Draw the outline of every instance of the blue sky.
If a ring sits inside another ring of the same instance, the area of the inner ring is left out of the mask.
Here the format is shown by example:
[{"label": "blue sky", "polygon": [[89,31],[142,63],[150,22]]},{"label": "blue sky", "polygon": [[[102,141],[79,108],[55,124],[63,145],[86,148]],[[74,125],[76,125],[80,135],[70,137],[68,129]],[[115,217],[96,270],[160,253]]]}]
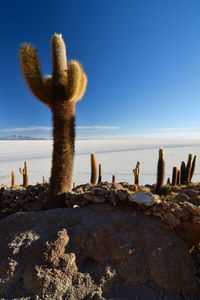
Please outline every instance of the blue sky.
[{"label": "blue sky", "polygon": [[200,0],[194,0],[89,0],[25,1],[1,1],[0,18],[1,53],[0,58],[0,137],[15,133],[24,135],[41,136],[49,136],[51,129],[51,114],[48,108],[37,100],[30,92],[22,76],[19,62],[18,51],[20,44],[27,41],[32,43],[38,50],[44,75],[51,73],[50,38],[56,32],[62,34],[67,46],[68,59],[78,59],[82,64],[88,77],[88,85],[86,93],[82,101],[77,104],[76,120],[78,137],[89,137],[144,136],[149,134],[151,136],[200,137]]}]

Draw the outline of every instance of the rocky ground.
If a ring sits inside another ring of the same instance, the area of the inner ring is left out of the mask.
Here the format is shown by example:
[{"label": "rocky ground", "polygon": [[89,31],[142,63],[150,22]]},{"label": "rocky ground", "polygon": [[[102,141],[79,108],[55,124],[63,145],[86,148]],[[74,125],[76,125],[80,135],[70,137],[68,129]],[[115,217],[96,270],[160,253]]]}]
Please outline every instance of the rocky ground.
[{"label": "rocky ground", "polygon": [[167,184],[163,189],[162,196],[155,195],[155,186],[136,187],[127,183],[119,183],[115,184],[104,182],[95,186],[89,184],[78,186],[69,193],[63,195],[62,200],[63,207],[51,209],[48,200],[48,184],[30,186],[25,189],[21,187],[12,188],[0,185],[0,299],[127,299],[200,299],[200,183],[173,187]]}]

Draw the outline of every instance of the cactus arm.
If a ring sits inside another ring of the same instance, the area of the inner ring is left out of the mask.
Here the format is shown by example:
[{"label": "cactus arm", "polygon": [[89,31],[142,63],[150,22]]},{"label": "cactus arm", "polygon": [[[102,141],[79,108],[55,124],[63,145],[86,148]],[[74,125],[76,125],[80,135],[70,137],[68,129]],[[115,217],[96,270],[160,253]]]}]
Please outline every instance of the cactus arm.
[{"label": "cactus arm", "polygon": [[30,89],[35,96],[41,101],[47,104],[48,104],[49,100],[45,93],[44,88],[39,59],[38,57],[37,50],[30,44],[23,44],[20,49],[20,58],[22,69],[23,74],[26,81]]},{"label": "cactus arm", "polygon": [[78,93],[79,93],[80,84],[82,71],[81,65],[76,61],[71,61],[71,62],[68,68],[67,73],[68,82],[67,87],[67,95],[68,101],[76,101]]},{"label": "cactus arm", "polygon": [[61,34],[54,34],[51,40],[51,48],[52,62],[53,80],[54,84],[61,84],[66,83],[67,78],[66,74],[67,66],[67,60],[65,43],[64,42]]},{"label": "cactus arm", "polygon": [[82,71],[81,78],[80,87],[79,85],[79,90],[78,92],[76,101],[80,101],[84,95],[87,87],[87,78],[86,74]]}]

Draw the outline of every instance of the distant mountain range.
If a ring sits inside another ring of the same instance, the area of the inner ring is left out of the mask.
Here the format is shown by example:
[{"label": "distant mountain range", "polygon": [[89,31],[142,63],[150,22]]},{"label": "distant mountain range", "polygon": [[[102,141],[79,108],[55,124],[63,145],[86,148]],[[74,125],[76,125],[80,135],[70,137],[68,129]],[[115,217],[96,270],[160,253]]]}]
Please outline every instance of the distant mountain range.
[{"label": "distant mountain range", "polygon": [[0,137],[0,140],[49,140],[50,138],[33,137],[27,136],[15,135],[11,135],[11,136]]}]

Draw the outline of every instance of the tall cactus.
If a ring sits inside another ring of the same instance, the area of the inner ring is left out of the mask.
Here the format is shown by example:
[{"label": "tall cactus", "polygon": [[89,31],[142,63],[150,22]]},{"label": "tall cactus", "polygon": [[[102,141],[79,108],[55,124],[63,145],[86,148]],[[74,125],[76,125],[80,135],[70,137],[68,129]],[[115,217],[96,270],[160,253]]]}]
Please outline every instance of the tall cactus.
[{"label": "tall cactus", "polygon": [[140,164],[141,164],[138,160],[136,166],[133,170],[133,172],[135,180],[135,184],[138,185],[139,185],[139,180],[140,168]]},{"label": "tall cactus", "polygon": [[24,164],[24,168],[19,167],[21,168],[19,168],[19,172],[22,174],[23,180],[23,187],[27,187],[28,185],[28,170],[27,163],[25,160]]},{"label": "tall cactus", "polygon": [[97,178],[97,164],[96,157],[95,153],[91,153],[91,178],[90,180],[91,184],[96,184]]},{"label": "tall cactus", "polygon": [[194,155],[191,168],[190,177],[190,183],[192,181],[192,177],[193,177],[196,164],[196,155]]},{"label": "tall cactus", "polygon": [[163,193],[162,192],[162,187],[164,183],[165,168],[164,151],[162,148],[160,149],[159,150],[159,155],[157,171],[157,181],[156,192],[159,194]]},{"label": "tall cactus", "polygon": [[182,161],[180,171],[180,182],[181,184],[185,184],[186,176],[186,168],[185,163],[186,162]]},{"label": "tall cactus", "polygon": [[191,175],[192,161],[192,154],[190,154],[189,153],[188,158],[186,169],[186,177],[185,180],[187,184],[188,182],[189,184]]},{"label": "tall cactus", "polygon": [[177,185],[178,173],[178,169],[175,165],[175,167],[173,167],[172,176],[172,185],[175,186]]},{"label": "tall cactus", "polygon": [[69,65],[67,65],[66,49],[64,41],[61,34],[54,34],[51,40],[52,68],[52,76],[49,75],[43,78],[41,72],[37,51],[31,44],[25,44],[20,47],[20,57],[23,74],[30,89],[39,100],[48,105],[52,112],[53,118],[53,135],[54,139],[52,165],[50,183],[50,194],[52,199],[71,189],[74,155],[75,123],[75,111],[76,103],[84,96],[87,84],[87,78],[79,62],[77,61],[71,61]]},{"label": "tall cactus", "polygon": [[99,167],[99,172],[98,183],[101,183],[102,181],[102,166],[100,162]]},{"label": "tall cactus", "polygon": [[14,188],[15,186],[15,174],[13,170],[11,173],[11,187]]}]

